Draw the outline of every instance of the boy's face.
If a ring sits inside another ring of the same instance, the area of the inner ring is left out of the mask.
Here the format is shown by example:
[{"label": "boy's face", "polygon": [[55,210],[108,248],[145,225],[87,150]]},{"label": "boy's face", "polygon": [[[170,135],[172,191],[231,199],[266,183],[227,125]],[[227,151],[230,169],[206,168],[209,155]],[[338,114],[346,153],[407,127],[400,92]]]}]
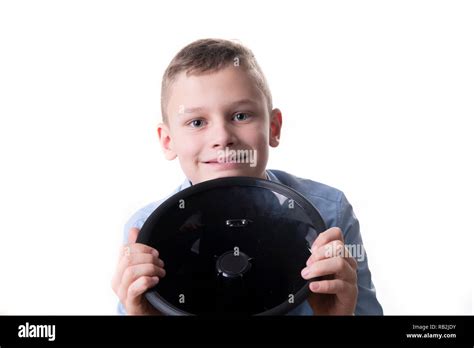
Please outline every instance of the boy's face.
[{"label": "boy's face", "polygon": [[269,114],[266,98],[244,68],[231,66],[216,72],[200,75],[186,76],[185,71],[178,75],[170,87],[167,109],[168,124],[159,124],[158,129],[159,138],[167,159],[171,160],[177,157],[186,176],[194,184],[219,177],[236,176],[248,176],[266,178],[265,171],[268,158],[269,146],[278,147],[281,125],[281,112],[276,108]]}]

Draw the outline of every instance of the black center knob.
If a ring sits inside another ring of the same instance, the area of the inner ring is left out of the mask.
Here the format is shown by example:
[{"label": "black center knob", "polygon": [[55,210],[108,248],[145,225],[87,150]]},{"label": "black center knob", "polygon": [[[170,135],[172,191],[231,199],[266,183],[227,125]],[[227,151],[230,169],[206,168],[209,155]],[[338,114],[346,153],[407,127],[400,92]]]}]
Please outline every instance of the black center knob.
[{"label": "black center knob", "polygon": [[233,251],[229,251],[224,253],[220,256],[216,262],[216,267],[218,274],[226,278],[237,278],[241,277],[249,270],[251,266],[250,261],[250,257],[245,254],[241,252],[236,253]]}]

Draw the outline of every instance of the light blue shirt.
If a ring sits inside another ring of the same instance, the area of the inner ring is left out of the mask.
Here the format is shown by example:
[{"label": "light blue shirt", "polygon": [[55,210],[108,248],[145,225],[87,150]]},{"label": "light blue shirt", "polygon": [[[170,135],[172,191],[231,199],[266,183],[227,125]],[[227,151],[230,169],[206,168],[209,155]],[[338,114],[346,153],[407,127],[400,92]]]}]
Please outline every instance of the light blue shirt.
[{"label": "light blue shirt", "polygon": [[[348,246],[354,246],[353,251],[357,252],[356,260],[358,264],[357,274],[358,282],[358,294],[355,315],[383,315],[383,310],[376,297],[376,293],[368,265],[367,255],[364,249],[358,221],[349,202],[342,192],[329,186],[311,180],[300,178],[279,170],[266,170],[268,180],[283,184],[292,188],[300,193],[314,205],[319,211],[327,227],[340,227],[343,233],[344,243]],[[124,228],[124,243],[127,243],[129,230],[133,227],[141,228],[146,220],[156,208],[168,198],[193,184],[189,180],[185,180],[176,190],[162,200],[152,203],[139,210],[129,219]],[[313,312],[307,300],[291,311],[288,315],[313,315]],[[118,314],[127,314],[120,302],[118,308]]]}]

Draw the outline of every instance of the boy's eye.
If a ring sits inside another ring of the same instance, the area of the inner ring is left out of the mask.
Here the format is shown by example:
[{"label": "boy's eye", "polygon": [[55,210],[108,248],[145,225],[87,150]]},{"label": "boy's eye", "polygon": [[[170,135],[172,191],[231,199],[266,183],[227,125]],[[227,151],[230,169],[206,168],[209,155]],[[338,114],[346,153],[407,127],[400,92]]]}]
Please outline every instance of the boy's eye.
[{"label": "boy's eye", "polygon": [[200,119],[195,119],[197,120],[193,120],[188,124],[192,127],[195,128],[199,128],[203,126],[204,125],[204,121]]},{"label": "boy's eye", "polygon": [[244,113],[238,113],[234,115],[233,118],[234,119],[238,121],[243,121],[247,120],[250,116],[248,114]]}]

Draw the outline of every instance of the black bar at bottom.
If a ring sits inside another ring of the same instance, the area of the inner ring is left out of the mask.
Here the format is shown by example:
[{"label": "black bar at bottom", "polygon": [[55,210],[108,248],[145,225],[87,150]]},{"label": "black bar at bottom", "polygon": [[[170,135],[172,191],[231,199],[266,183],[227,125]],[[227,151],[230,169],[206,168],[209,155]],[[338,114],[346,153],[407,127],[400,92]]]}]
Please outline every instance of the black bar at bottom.
[{"label": "black bar at bottom", "polygon": [[170,344],[217,344],[221,345],[238,344],[266,344],[291,346],[305,344],[309,345],[322,344],[369,344],[373,343],[423,345],[447,344],[474,347],[473,316],[394,316],[374,317],[370,316],[346,317],[256,317],[240,319],[232,318],[166,317],[99,316],[0,316],[0,348],[30,345],[40,346],[64,344],[117,344],[133,346],[147,344],[165,345]]}]

